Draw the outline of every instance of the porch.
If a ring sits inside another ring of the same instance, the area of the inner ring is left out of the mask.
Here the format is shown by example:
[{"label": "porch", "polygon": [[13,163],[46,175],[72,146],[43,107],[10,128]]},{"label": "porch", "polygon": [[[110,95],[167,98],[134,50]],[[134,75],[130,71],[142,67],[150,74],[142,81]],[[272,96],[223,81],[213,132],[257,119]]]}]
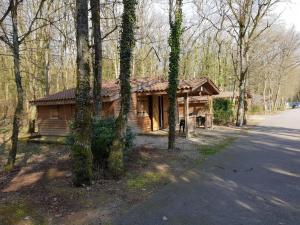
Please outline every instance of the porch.
[{"label": "porch", "polygon": [[[196,128],[200,128],[202,127],[206,129],[211,128],[213,124],[212,103],[212,97],[207,95],[203,96],[196,96],[202,98],[195,98],[195,96],[189,96],[189,93],[181,93],[177,95],[176,107],[177,111],[176,116],[176,131],[178,135],[188,137],[190,132],[193,132]],[[169,104],[168,97],[166,93],[162,94],[158,95],[156,94],[150,95],[141,95],[137,97],[137,119],[139,127],[142,128],[143,133],[153,134],[154,133],[163,135],[168,132],[168,128],[169,124],[168,119],[168,114]]]}]

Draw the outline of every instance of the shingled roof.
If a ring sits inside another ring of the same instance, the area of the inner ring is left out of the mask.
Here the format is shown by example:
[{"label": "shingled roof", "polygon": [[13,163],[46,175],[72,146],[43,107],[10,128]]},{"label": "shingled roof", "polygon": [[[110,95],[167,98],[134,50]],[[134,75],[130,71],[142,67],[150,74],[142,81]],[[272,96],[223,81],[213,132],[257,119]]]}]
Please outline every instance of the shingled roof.
[{"label": "shingled roof", "polygon": [[[157,92],[166,92],[168,88],[168,81],[160,79],[150,79],[144,78],[146,79],[132,79],[131,82],[132,92],[141,93],[147,93],[149,94]],[[35,105],[64,104],[75,104],[75,88],[73,88],[68,90],[62,91],[30,102]],[[178,92],[195,92],[197,95],[199,92],[198,88],[207,83],[213,89],[212,94],[216,95],[219,93],[219,89],[207,78],[197,78],[199,79],[185,80],[180,80],[178,86]],[[102,93],[103,101],[107,102],[115,100],[119,98],[119,92],[120,88],[119,81],[113,82],[109,82],[105,81],[102,85]]]}]

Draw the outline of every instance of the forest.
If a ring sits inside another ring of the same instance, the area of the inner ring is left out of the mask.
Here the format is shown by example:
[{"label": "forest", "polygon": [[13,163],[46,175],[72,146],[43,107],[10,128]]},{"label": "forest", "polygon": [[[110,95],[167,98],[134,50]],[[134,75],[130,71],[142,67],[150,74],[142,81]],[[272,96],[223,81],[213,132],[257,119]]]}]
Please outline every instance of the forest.
[{"label": "forest", "polygon": [[[168,0],[88,0],[1,0],[0,5],[0,129],[1,145],[9,146],[5,165],[0,165],[7,172],[13,171],[22,145],[19,140],[26,134],[35,132],[34,123],[37,117],[37,111],[32,102],[59,92],[75,88],[75,118],[69,125],[70,131],[67,142],[71,149],[72,171],[72,185],[84,187],[92,185],[99,171],[105,170],[104,178],[121,179],[127,169],[128,149],[132,147],[133,135],[128,122],[133,102],[131,95],[134,82],[138,79],[146,80],[157,79],[168,83],[167,91],[168,107],[168,150],[176,153],[178,89],[182,80],[193,80],[207,78],[218,91],[233,93],[232,99],[238,99],[234,109],[234,117],[230,122],[237,127],[244,127],[248,113],[272,114],[285,109],[288,102],[300,102],[300,34],[295,27],[282,21],[279,6],[290,2],[281,0]],[[108,81],[118,85],[120,107],[118,114],[113,120],[106,120],[101,113],[104,106],[102,88]],[[251,95],[253,103],[249,108],[246,101],[247,95]],[[188,126],[188,108],[185,108],[186,130]]]},{"label": "forest", "polygon": [[[126,84],[129,88],[128,78],[152,77],[169,78],[169,84],[176,84],[176,80],[207,76],[223,91],[238,91],[240,100],[237,118],[237,125],[242,125],[243,103],[243,93],[248,91],[258,98],[256,109],[261,111],[270,112],[281,109],[287,101],[299,98],[299,33],[292,27],[288,26],[280,21],[280,15],[275,11],[277,4],[282,4],[280,0],[248,1],[236,1],[232,0],[212,1],[195,0],[190,2],[174,1],[169,2],[145,0],[129,3],[134,4],[133,25],[124,24],[122,16],[126,15],[126,1],[91,1],[88,6],[85,24],[87,42],[85,48],[90,53],[93,60],[85,59],[87,70],[86,85],[101,85],[102,80],[111,80],[120,79],[125,85],[121,95],[126,96]],[[1,126],[13,131],[12,136],[13,143],[16,143],[19,127],[24,130],[35,116],[34,110],[29,101],[76,86],[81,79],[76,74],[78,63],[78,43],[76,43],[76,29],[78,29],[80,16],[76,14],[76,1],[36,0],[1,1],[0,33],[1,57],[0,71],[1,81],[0,97],[1,107]],[[99,95],[94,88],[94,101],[101,102]],[[125,107],[127,103],[125,96],[122,100]],[[129,58],[121,56],[129,53]],[[133,34],[128,34],[128,30],[132,30]],[[94,79],[89,79],[93,72]],[[122,78],[123,69],[126,76]]]}]

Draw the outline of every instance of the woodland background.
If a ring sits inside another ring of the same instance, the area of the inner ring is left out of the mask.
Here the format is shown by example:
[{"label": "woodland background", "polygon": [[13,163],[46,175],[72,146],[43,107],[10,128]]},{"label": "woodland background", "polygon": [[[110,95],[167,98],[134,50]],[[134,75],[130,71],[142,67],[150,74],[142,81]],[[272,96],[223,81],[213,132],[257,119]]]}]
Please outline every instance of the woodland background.
[{"label": "woodland background", "polygon": [[[34,118],[34,110],[28,102],[46,95],[74,87],[76,83],[76,50],[74,12],[75,3],[71,0],[58,0],[44,1],[42,9],[39,6],[43,0],[27,0],[20,5],[18,19],[21,38],[26,35],[28,30],[32,31],[20,45],[21,69],[22,82],[24,90],[25,106],[24,122]],[[180,66],[180,78],[185,79],[206,76],[213,80],[224,91],[238,90],[238,78],[236,70],[238,63],[238,57],[236,39],[227,9],[226,1],[217,1],[194,0],[183,3],[183,25],[182,46]],[[260,26],[265,31],[251,43],[251,48],[249,52],[249,60],[250,64],[246,87],[254,96],[258,109],[268,112],[280,109],[285,101],[300,99],[300,83],[299,50],[300,36],[295,30],[280,22],[280,16],[270,9]],[[137,17],[136,42],[132,65],[132,77],[168,77],[168,70],[169,49],[168,42],[169,31],[168,14],[168,2],[161,1],[139,0],[137,7]],[[101,28],[103,44],[103,80],[116,80],[119,75],[119,45],[122,8],[121,2],[113,0],[102,0],[100,5],[101,11]],[[1,124],[10,124],[16,104],[16,88],[14,77],[13,59],[11,49],[4,43],[0,41],[0,114]],[[10,35],[12,25],[4,21],[0,29],[0,36]],[[0,2],[1,16],[7,8],[8,0]]]}]

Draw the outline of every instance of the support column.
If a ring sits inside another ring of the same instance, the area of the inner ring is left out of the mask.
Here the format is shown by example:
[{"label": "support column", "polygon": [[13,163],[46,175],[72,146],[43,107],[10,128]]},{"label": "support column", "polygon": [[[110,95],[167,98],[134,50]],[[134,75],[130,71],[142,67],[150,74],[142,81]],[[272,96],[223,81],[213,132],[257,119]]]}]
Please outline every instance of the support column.
[{"label": "support column", "polygon": [[186,138],[189,138],[189,102],[188,93],[186,93],[186,95],[184,97],[185,113],[185,128]]},{"label": "support column", "polygon": [[212,128],[213,124],[213,101],[212,96],[208,96],[208,106],[209,110],[207,111],[209,111],[205,116],[205,129]]}]

